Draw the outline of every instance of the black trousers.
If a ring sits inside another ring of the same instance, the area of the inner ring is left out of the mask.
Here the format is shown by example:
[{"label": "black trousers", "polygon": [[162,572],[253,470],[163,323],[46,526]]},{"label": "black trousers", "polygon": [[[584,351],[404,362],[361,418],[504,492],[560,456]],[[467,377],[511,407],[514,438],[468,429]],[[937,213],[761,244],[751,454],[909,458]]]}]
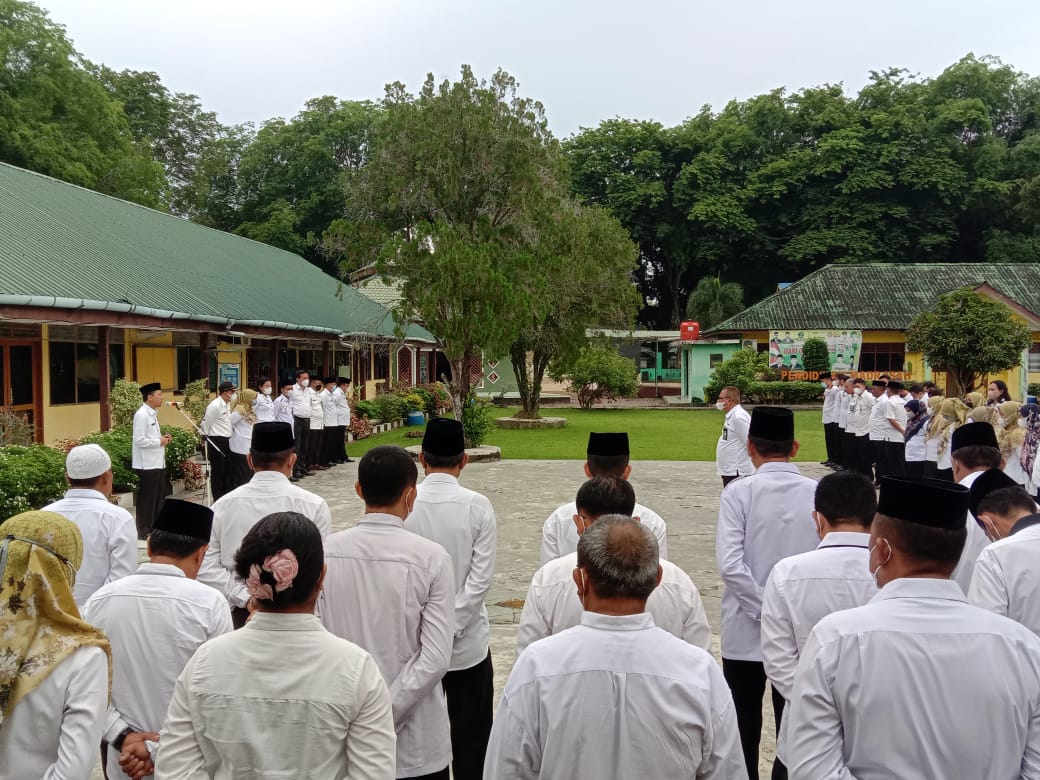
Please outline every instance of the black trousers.
[{"label": "black trousers", "polygon": [[306,457],[310,436],[310,419],[293,416],[293,421],[295,442],[294,443],[295,451],[297,459],[294,470],[297,474],[306,470]]},{"label": "black trousers", "polygon": [[322,445],[324,438],[324,428],[316,429],[312,427],[309,431],[308,439],[305,451],[306,455],[305,460],[305,464],[309,469],[321,464]]},{"label": "black trousers", "polygon": [[861,454],[857,448],[856,437],[853,433],[847,431],[839,433],[843,455],[842,465],[848,470],[857,470],[860,466],[861,458]]},{"label": "black trousers", "polygon": [[[733,697],[741,743],[749,778],[758,778],[759,750],[763,720],[762,713],[762,702],[767,681],[763,662],[736,660],[722,658],[723,673]],[[778,733],[785,702],[777,690],[771,686],[771,693],[775,727]],[[772,777],[776,780],[785,780],[787,776],[786,770],[777,760]]]},{"label": "black trousers", "polygon": [[824,424],[825,442],[827,456],[827,460],[831,463],[842,464],[842,446],[841,437],[842,433],[837,422]]},{"label": "black trousers", "polygon": [[452,753],[452,772],[454,780],[478,780],[482,779],[485,756],[492,726],[494,678],[490,649],[486,658],[476,665],[467,669],[447,672],[441,682],[446,696],[450,724]]},{"label": "black trousers", "polygon": [[721,478],[724,487],[732,481],[736,479],[741,476],[739,473],[732,475],[722,475]]},{"label": "black trousers", "polygon": [[207,436],[207,454],[210,465],[210,488],[214,502],[233,488],[232,467],[230,455],[229,437],[219,436]]},{"label": "black trousers", "polygon": [[953,476],[953,472],[952,468],[946,469],[938,469],[937,467],[935,474],[935,478],[952,482],[954,481]]},{"label": "black trousers", "polygon": [[166,477],[166,469],[135,469],[138,480],[138,487],[135,512],[138,537],[142,540],[150,531],[167,495],[171,492],[170,484]]},{"label": "black trousers", "polygon": [[873,462],[875,465],[876,481],[880,481],[881,478],[887,474],[887,466],[885,441],[871,439],[870,444]]},{"label": "black trousers", "polygon": [[851,441],[846,444],[854,452],[853,463],[849,468],[863,474],[872,481],[874,480],[873,465],[873,458],[869,438],[865,435],[861,436],[853,436]]},{"label": "black trousers", "polygon": [[248,460],[246,455],[233,452],[229,452],[228,492],[247,483],[251,480],[253,472],[249,465]]},{"label": "black trousers", "polygon": [[905,470],[905,442],[885,441],[886,474],[890,476],[900,477],[904,476]]},{"label": "black trousers", "polygon": [[926,478],[937,478],[938,474],[938,470],[936,461],[927,460],[923,462],[923,476]]},{"label": "black trousers", "polygon": [[449,780],[450,777],[449,768],[445,767],[443,770],[425,775],[408,778],[407,780]]},{"label": "black trousers", "polygon": [[909,478],[915,478],[913,479],[924,478],[926,475],[926,465],[927,461],[906,461],[905,466],[904,475]]}]

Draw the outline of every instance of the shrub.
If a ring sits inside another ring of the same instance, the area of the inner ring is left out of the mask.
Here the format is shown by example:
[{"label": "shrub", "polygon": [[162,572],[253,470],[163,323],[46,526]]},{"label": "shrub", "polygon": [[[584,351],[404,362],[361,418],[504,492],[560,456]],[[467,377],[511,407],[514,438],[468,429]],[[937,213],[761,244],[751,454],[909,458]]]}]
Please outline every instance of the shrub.
[{"label": "shrub", "polygon": [[171,443],[167,446],[165,456],[167,467],[167,471],[171,479],[180,479],[184,478],[183,462],[191,460],[200,444],[200,440],[195,433],[189,430],[175,426],[162,426],[161,433],[171,435]]},{"label": "shrub", "polygon": [[352,418],[349,428],[349,430],[354,440],[358,440],[366,438],[372,434],[373,430],[373,426],[367,417],[356,416]]},{"label": "shrub", "polygon": [[0,448],[0,521],[25,511],[40,508],[60,498],[67,488],[64,472],[65,455],[58,450],[37,444],[29,446],[14,446]]},{"label": "shrub", "polygon": [[758,381],[753,383],[742,393],[744,402],[755,404],[793,404],[814,403],[822,401],[822,388],[818,382]]},{"label": "shrub", "polygon": [[352,411],[360,418],[378,419],[378,408],[374,401],[366,400],[358,400],[353,404]]},{"label": "shrub", "polygon": [[8,409],[0,411],[0,446],[30,446],[33,442],[33,427],[25,414]]},{"label": "shrub", "polygon": [[113,474],[113,492],[129,492],[137,489],[138,479],[132,468],[132,427],[123,426],[107,432],[92,434],[83,438],[80,443],[95,443],[102,447],[108,454],[112,462]]},{"label": "shrub", "polygon": [[188,383],[185,387],[185,394],[182,406],[189,416],[198,424],[203,418],[210,400],[210,392],[207,380],[201,379]]},{"label": "shrub", "polygon": [[411,393],[401,396],[400,396],[407,406],[408,412],[418,411],[420,412],[425,411],[426,403],[424,398],[417,393]]},{"label": "shrub", "polygon": [[437,399],[435,393],[425,387],[420,387],[412,388],[412,393],[422,400],[422,406],[418,410],[423,411],[432,416],[436,413],[436,409]]},{"label": "shrub", "polygon": [[1027,395],[1040,396],[1040,383],[1030,383],[1027,388]]},{"label": "shrub", "polygon": [[708,384],[704,388],[705,400],[714,404],[722,387],[732,385],[738,387],[743,395],[747,393],[752,383],[770,380],[776,378],[770,370],[768,364],[768,354],[764,352],[760,353],[753,350],[738,350],[728,359],[714,368]]},{"label": "shrub", "polygon": [[142,403],[139,383],[124,379],[118,379],[111,390],[109,399],[112,425],[113,429],[132,425],[134,415]]},{"label": "shrub", "polygon": [[490,403],[471,394],[467,402],[463,407],[462,422],[467,442],[467,446],[472,447],[480,446],[485,440],[488,435],[495,427],[494,411]]},{"label": "shrub", "polygon": [[375,405],[376,412],[376,416],[384,422],[392,422],[402,419],[408,413],[408,406],[402,397],[395,394],[390,393],[377,396],[372,403]]},{"label": "shrub", "polygon": [[620,355],[612,348],[595,345],[584,347],[573,361],[568,364],[555,364],[548,373],[556,381],[569,380],[569,391],[576,394],[581,408],[588,409],[597,401],[633,397],[639,392],[639,373],[633,361]]},{"label": "shrub", "polygon": [[830,370],[830,359],[829,350],[826,341],[820,338],[813,337],[806,340],[803,345],[802,356],[802,362],[805,371],[812,371],[822,372]]}]

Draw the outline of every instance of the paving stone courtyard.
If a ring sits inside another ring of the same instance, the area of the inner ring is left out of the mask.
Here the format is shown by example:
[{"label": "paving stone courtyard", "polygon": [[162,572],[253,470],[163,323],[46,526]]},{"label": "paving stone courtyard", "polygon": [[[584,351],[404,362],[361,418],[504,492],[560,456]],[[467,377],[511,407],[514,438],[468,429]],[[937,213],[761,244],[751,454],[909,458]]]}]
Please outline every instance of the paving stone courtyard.
[{"label": "paving stone courtyard", "polygon": [[[523,599],[532,576],[538,567],[541,529],[545,519],[559,504],[572,499],[584,478],[582,461],[504,461],[472,464],[463,471],[461,483],[488,496],[496,510],[498,525],[497,573],[487,602],[492,628],[491,641],[496,680],[496,697],[503,687],[515,657],[515,638],[520,609],[500,604]],[[715,564],[714,547],[715,528],[721,484],[712,462],[643,461],[634,463],[631,480],[638,500],[658,512],[667,521],[669,558],[689,574],[701,593],[713,631],[713,653],[719,658],[719,615],[722,587]],[[355,525],[364,508],[355,494],[356,463],[338,466],[305,479],[300,485],[325,497],[332,511],[334,531]],[[773,748],[771,715],[766,705],[761,773],[767,777]],[[804,474],[817,479],[828,471],[816,464],[799,464]],[[93,778],[101,778],[100,768]]]}]

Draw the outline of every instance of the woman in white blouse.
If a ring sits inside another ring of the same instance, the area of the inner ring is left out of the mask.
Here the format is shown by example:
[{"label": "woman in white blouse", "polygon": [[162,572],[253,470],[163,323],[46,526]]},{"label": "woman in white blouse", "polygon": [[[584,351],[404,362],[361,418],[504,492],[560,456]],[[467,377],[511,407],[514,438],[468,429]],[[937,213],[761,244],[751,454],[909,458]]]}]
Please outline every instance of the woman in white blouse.
[{"label": "woman in white blouse", "polygon": [[55,512],[31,511],[12,517],[0,525],[0,779],[87,780],[97,762],[109,697],[110,675],[110,647],[104,633],[83,621],[73,598],[73,582],[83,554],[82,538],[77,525]]},{"label": "woman in white blouse", "polygon": [[190,660],[177,681],[160,740],[155,765],[156,780],[180,780],[266,777],[391,780],[395,777],[395,733],[389,693],[374,659],[361,648],[326,631],[313,613],[324,575],[324,553],[320,532],[311,520],[295,512],[282,512],[263,517],[244,538],[235,558],[237,573],[245,580],[256,611],[244,628],[204,643]]},{"label": "woman in white blouse", "polygon": [[253,402],[253,408],[258,422],[269,422],[275,420],[275,412],[274,403],[275,397],[272,380],[264,376],[258,383],[259,390],[258,394]]},{"label": "woman in white blouse", "polygon": [[229,489],[234,489],[250,481],[252,472],[246,457],[250,450],[253,426],[258,420],[255,404],[257,393],[250,389],[243,389],[239,394],[237,402],[231,414],[232,433],[229,441],[230,455],[230,478]]}]

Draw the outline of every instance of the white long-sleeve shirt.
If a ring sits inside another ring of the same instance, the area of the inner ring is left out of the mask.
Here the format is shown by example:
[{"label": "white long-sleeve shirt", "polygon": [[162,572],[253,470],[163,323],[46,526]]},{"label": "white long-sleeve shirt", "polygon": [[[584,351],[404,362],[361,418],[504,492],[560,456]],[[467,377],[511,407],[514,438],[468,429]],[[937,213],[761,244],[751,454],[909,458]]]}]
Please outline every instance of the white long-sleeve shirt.
[{"label": "white long-sleeve shirt", "polygon": [[449,671],[469,669],[485,659],[489,650],[490,630],[485,600],[494,576],[496,556],[497,528],[494,510],[487,497],[460,485],[456,477],[444,473],[432,473],[418,486],[417,497],[412,510],[404,525],[405,529],[441,545],[452,558],[455,588],[455,627],[453,651]]},{"label": "white long-sleeve shirt", "polygon": [[272,404],[274,412],[274,421],[287,423],[293,425],[294,421],[292,411],[292,400],[290,396],[283,394],[277,397]]},{"label": "white long-sleeve shirt", "polygon": [[63,498],[42,508],[62,515],[77,525],[83,538],[83,560],[76,577],[73,593],[77,606],[82,607],[94,592],[104,585],[136,571],[138,557],[136,524],[132,515],[126,510],[109,502],[101,492],[90,489],[71,488]]},{"label": "white long-sleeve shirt", "polygon": [[802,475],[794,464],[780,462],[765,462],[755,475],[731,482],[721,494],[716,539],[716,559],[724,586],[721,608],[721,650],[723,658],[735,660],[761,661],[761,614],[764,585],[771,570],[779,560],[814,549],[819,541],[812,515],[816,482]]},{"label": "white long-sleeve shirt", "polygon": [[320,392],[311,390],[309,396],[311,405],[310,426],[310,430],[324,430],[325,421],[325,415],[322,397],[324,389]]},{"label": "white long-sleeve shirt", "polygon": [[[904,443],[904,435],[901,429],[905,429],[907,421],[907,416],[905,408],[905,400],[897,394],[893,396],[887,396],[885,414],[888,430],[885,431],[886,435],[885,441],[892,443]],[[894,422],[900,426],[900,429],[895,428],[891,423]]]},{"label": "white long-sleeve shirt", "polygon": [[747,450],[750,414],[738,403],[725,414],[723,429],[716,446],[716,471],[719,476],[746,475],[754,474],[755,470]]},{"label": "white long-sleeve shirt", "polygon": [[[227,600],[216,590],[187,577],[179,567],[166,564],[143,563],[136,573],[105,586],[94,594],[83,610],[83,619],[103,630],[111,642],[113,661],[112,696],[106,724],[105,739],[110,742],[129,726],[136,731],[158,732],[163,724],[177,678],[198,647],[208,640],[233,630]],[[119,751],[109,747],[108,770],[110,780],[125,780],[126,776],[119,768]]]},{"label": "white long-sleeve shirt", "polygon": [[888,408],[890,405],[890,399],[884,394],[875,398],[873,407],[871,409],[869,423],[869,437],[871,441],[887,441],[889,437],[889,431],[892,429],[888,422]]},{"label": "white long-sleeve shirt", "polygon": [[348,397],[340,387],[336,387],[332,394],[333,398],[333,403],[336,410],[336,425],[345,427],[351,425],[351,412]]},{"label": "white long-sleeve shirt", "polygon": [[448,716],[441,681],[449,666],[453,648],[455,588],[451,558],[441,545],[405,530],[400,517],[372,512],[363,516],[357,526],[332,535],[325,541],[326,575],[317,611],[322,623],[334,634],[350,640],[372,654],[390,690],[397,735],[397,778],[414,777],[442,771],[451,759]]},{"label": "white long-sleeve shirt", "polygon": [[984,549],[976,562],[967,598],[972,604],[1012,619],[1040,636],[1040,513],[1019,520],[1011,535],[992,543]]},{"label": "white long-sleeve shirt", "polygon": [[231,406],[219,395],[208,404],[200,429],[208,436],[227,437],[232,436]]},{"label": "white long-sleeve shirt", "polygon": [[842,431],[847,431],[849,411],[849,399],[851,395],[842,388],[842,393],[839,397],[838,405],[837,420],[839,427]]},{"label": "white long-sleeve shirt", "polygon": [[824,391],[824,397],[822,413],[822,421],[824,424],[837,423],[839,419],[838,407],[840,400],[840,396],[844,394],[843,386],[831,384]]},{"label": "white long-sleeve shirt", "polygon": [[312,414],[312,404],[311,397],[315,395],[315,391],[308,387],[304,388],[298,384],[294,384],[289,393],[289,398],[291,402],[291,411],[293,416],[299,418],[310,419]]},{"label": "white long-sleeve shirt", "polygon": [[[534,642],[580,624],[584,611],[572,576],[577,563],[577,553],[570,553],[545,564],[537,571],[530,585],[521,615],[517,636],[517,654]],[[689,576],[676,565],[661,558],[662,580],[647,599],[646,610],[653,618],[655,625],[689,643],[707,650],[711,643],[711,630],[699,592]]]},{"label": "white long-sleeve shirt", "polygon": [[157,410],[143,403],[134,415],[132,429],[132,468],[142,470],[153,470],[165,468],[165,449],[162,444],[162,434],[157,418]]},{"label": "white long-sleeve shirt", "polygon": [[846,395],[848,410],[846,431],[857,436],[867,436],[869,432],[870,417],[876,400],[869,393],[865,392],[859,395]]},{"label": "white long-sleeve shirt", "polygon": [[335,401],[333,393],[326,387],[318,394],[321,402],[323,413],[323,421],[325,427],[334,427],[338,425],[338,413],[335,406]]},{"label": "white long-sleeve shirt", "polygon": [[255,473],[249,482],[229,492],[216,501],[212,507],[214,516],[210,542],[198,575],[198,580],[219,590],[224,594],[231,606],[244,608],[249,598],[244,581],[234,572],[234,557],[244,537],[259,520],[272,513],[290,511],[300,513],[314,522],[324,539],[331,531],[331,513],[328,505],[324,499],[291,483],[284,474],[274,471],[260,471]]},{"label": "white long-sleeve shirt", "polygon": [[709,778],[739,780],[747,778],[731,695],[716,661],[707,652],[655,627],[650,613],[616,617],[586,611],[580,625],[535,643],[523,652],[510,673],[493,726],[484,767],[484,779],[597,780],[604,778]]},{"label": "white long-sleeve shirt", "polygon": [[[950,578],[959,584],[964,594],[968,593],[976,561],[990,541],[972,513],[968,510],[966,521],[967,538],[959,561]],[[968,473],[958,484],[970,489],[975,480],[980,476],[984,469]]]},{"label": "white long-sleeve shirt", "polygon": [[275,401],[270,395],[261,394],[257,396],[253,403],[253,407],[257,422],[269,422],[275,420],[275,409],[274,405]]},{"label": "white long-sleeve shirt", "polygon": [[791,780],[889,780],[932,780],[936,778],[986,778],[992,780],[1040,777],[1040,639],[1013,621],[969,605],[955,582],[940,579],[904,578],[887,583],[868,605],[827,615],[813,630],[800,660],[790,711],[786,748],[787,764]]},{"label": "white long-sleeve shirt", "polygon": [[101,648],[90,646],[78,649],[64,660],[13,708],[0,729],[0,780],[87,780],[96,764],[105,721],[109,682],[107,656]]},{"label": "white long-sleeve shirt", "polygon": [[[560,506],[548,517],[543,525],[540,558],[540,565],[544,565],[554,559],[576,552],[579,536],[573,519],[577,512],[577,504],[573,501]],[[664,559],[668,557],[666,524],[662,517],[646,506],[636,503],[632,514],[655,536],[658,543],[660,557]]]},{"label": "white long-sleeve shirt", "polygon": [[247,455],[250,449],[252,436],[253,424],[239,412],[235,411],[231,415],[230,419],[232,428],[229,444],[230,451],[241,455]]},{"label": "white long-sleeve shirt", "polygon": [[240,778],[328,778],[332,780],[393,780],[395,739],[389,694],[373,658],[361,648],[327,632],[313,615],[257,612],[245,627],[205,643],[192,657],[177,680],[156,755],[156,780],[236,780]]}]

